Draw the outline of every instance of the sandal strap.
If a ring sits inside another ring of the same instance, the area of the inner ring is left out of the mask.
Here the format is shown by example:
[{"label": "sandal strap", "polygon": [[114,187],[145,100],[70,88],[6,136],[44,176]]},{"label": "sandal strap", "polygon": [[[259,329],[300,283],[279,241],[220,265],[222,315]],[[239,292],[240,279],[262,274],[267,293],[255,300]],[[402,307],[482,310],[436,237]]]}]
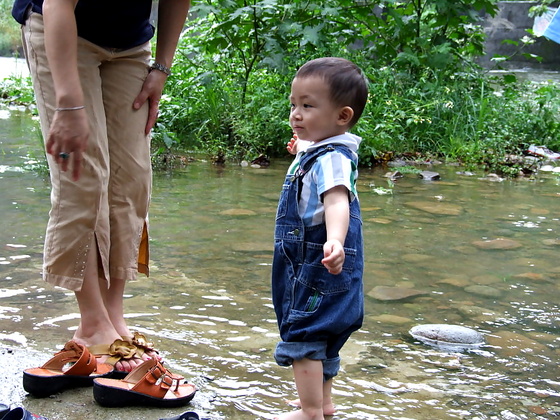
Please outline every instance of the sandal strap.
[{"label": "sandal strap", "polygon": [[139,366],[135,369],[123,380],[135,384],[132,388],[133,391],[161,399],[165,397],[166,393],[170,390],[176,392],[184,379],[182,376],[173,374],[156,359],[150,359]]},{"label": "sandal strap", "polygon": [[126,340],[117,339],[109,345],[103,344],[90,346],[89,351],[99,357],[106,355],[109,356],[105,362],[114,366],[119,360],[129,360],[135,358],[143,358],[144,350],[140,349],[130,342]]},{"label": "sandal strap", "polygon": [[139,332],[135,331],[131,337],[122,336],[123,340],[130,342],[138,348],[143,350],[145,353],[152,352],[159,353],[154,347],[153,343],[149,342],[146,336]]},{"label": "sandal strap", "polygon": [[88,376],[95,371],[96,371],[97,365],[96,359],[88,350],[84,345],[79,344],[72,340],[67,342],[62,350],[58,352],[48,361],[42,366],[43,369],[62,370],[65,365],[72,363],[72,366],[63,373],[69,375]]}]

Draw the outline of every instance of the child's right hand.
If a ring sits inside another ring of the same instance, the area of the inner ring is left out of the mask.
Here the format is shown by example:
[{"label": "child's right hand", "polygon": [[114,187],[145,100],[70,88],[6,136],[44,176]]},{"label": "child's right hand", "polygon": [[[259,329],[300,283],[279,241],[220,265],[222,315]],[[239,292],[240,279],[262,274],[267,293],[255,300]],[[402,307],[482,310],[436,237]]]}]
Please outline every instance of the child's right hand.
[{"label": "child's right hand", "polygon": [[336,275],[341,274],[343,265],[345,258],[345,254],[344,250],[343,245],[340,241],[336,240],[330,240],[325,243],[323,247],[324,253],[324,257],[321,262],[330,273]]},{"label": "child's right hand", "polygon": [[287,144],[287,148],[286,146],[288,152],[293,155],[297,154],[298,150],[297,143],[298,143],[298,139],[297,134],[294,133],[293,136]]}]

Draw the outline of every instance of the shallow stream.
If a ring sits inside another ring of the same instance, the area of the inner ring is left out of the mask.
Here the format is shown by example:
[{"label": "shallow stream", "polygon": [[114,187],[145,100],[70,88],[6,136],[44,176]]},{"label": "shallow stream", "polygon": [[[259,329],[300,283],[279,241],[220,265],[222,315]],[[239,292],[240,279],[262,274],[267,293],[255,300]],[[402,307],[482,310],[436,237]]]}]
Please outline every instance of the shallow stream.
[{"label": "shallow stream", "polygon": [[[362,169],[358,182],[364,222],[366,266],[365,272],[366,320],[343,350],[343,368],[335,383],[336,419],[515,419],[548,418],[560,415],[560,387],[558,363],[560,352],[560,211],[560,176],[542,171],[530,179],[491,181],[481,172],[465,176],[461,167],[440,165],[420,168],[441,173],[440,181],[425,181],[414,175],[405,175],[391,188],[384,175],[389,169]],[[281,160],[264,169],[228,165],[221,168],[200,160],[173,171],[156,173],[150,216],[152,274],[129,284],[125,302],[131,326],[149,336],[172,366],[200,388],[190,408],[210,419],[270,419],[289,408],[284,400],[296,397],[290,369],[277,367],[271,354],[278,337],[270,296],[270,275],[274,218],[278,196],[289,160]],[[43,401],[26,396],[21,387],[19,366],[34,367],[70,338],[79,318],[73,294],[47,285],[40,279],[42,244],[49,205],[49,184],[37,171],[25,169],[42,155],[38,125],[26,110],[0,110],[0,366],[4,374],[0,401],[23,405],[52,419],[155,419],[180,412],[176,410],[143,409],[105,410],[91,401],[91,390],[74,390]],[[486,344],[477,350],[460,353],[433,348],[414,340],[408,332],[413,325],[443,323],[471,327],[483,334]]]}]

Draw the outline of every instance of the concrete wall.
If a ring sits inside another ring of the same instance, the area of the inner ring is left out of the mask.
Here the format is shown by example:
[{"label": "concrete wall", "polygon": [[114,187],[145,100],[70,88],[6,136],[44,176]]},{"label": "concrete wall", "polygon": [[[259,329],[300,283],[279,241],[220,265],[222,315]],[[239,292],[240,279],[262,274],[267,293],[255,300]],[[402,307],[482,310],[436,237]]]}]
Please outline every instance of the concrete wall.
[{"label": "concrete wall", "polygon": [[[515,53],[519,48],[513,45],[503,43],[504,39],[518,41],[528,34],[525,30],[533,28],[534,19],[528,16],[530,6],[536,5],[536,2],[526,1],[516,1],[514,2],[498,2],[499,10],[495,17],[485,15],[484,28],[487,35],[486,46],[486,55],[479,61],[484,67],[493,68],[496,64],[490,59],[496,55],[510,56]],[[540,63],[533,59],[528,59],[519,53],[510,60],[501,64],[501,68],[512,69],[521,69],[526,68],[546,70],[560,70],[560,45],[543,37],[539,37],[535,43],[522,49],[522,52],[534,54],[544,58]],[[558,4],[553,4],[553,7],[558,7]]]}]

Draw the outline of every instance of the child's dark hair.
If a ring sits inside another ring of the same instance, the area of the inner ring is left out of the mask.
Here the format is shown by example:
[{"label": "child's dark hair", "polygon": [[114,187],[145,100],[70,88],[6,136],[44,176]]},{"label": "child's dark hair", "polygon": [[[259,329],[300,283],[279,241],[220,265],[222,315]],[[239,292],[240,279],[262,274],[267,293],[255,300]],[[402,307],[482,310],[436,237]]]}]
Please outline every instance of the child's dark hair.
[{"label": "child's dark hair", "polygon": [[324,57],[309,61],[302,66],[296,73],[296,78],[304,78],[312,76],[322,77],[329,86],[331,98],[336,105],[341,106],[348,106],[352,108],[354,112],[354,116],[350,122],[350,127],[354,126],[361,116],[366,105],[368,93],[368,83],[367,79],[360,68],[352,62],[343,58],[333,57]]}]

